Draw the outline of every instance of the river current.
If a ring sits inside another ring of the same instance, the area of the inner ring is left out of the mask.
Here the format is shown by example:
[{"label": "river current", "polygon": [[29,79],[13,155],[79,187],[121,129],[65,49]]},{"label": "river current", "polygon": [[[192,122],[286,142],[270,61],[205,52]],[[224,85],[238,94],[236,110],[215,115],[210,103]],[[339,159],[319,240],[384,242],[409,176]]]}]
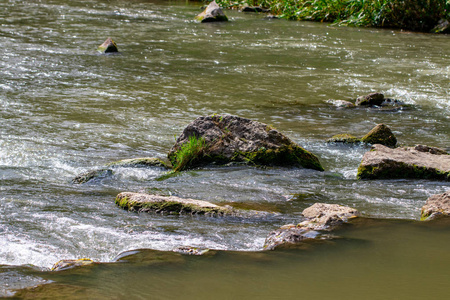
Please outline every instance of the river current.
[{"label": "river current", "polygon": [[[268,233],[282,225],[298,222],[303,209],[317,202],[333,203],[355,207],[367,217],[391,220],[381,225],[382,229],[398,220],[408,220],[390,230],[371,232],[373,248],[366,244],[362,248],[374,251],[383,236],[423,235],[435,242],[448,238],[448,226],[427,234],[429,227],[413,225],[419,218],[421,208],[429,196],[449,189],[448,182],[417,180],[388,180],[360,181],[356,179],[356,170],[367,147],[326,144],[326,140],[335,134],[346,133],[362,136],[379,123],[388,124],[402,145],[424,144],[450,149],[450,36],[373,29],[330,26],[326,24],[269,19],[264,15],[226,11],[231,22],[216,24],[201,24],[192,20],[200,11],[200,4],[168,1],[68,1],[54,0],[28,1],[0,0],[0,295],[13,295],[15,289],[58,280],[41,278],[24,267],[30,265],[45,270],[61,259],[88,257],[99,262],[111,262],[120,252],[136,249],[170,250],[178,246],[195,246],[239,252],[223,252],[215,262],[190,262],[181,273],[193,270],[192,280],[208,280],[207,270],[233,264],[233,276],[240,274],[239,267],[259,275],[260,261],[279,262],[289,273],[291,263],[306,260],[312,269],[324,268],[331,254],[338,260],[354,254],[345,241],[336,249],[325,246],[310,254],[316,266],[301,253],[259,254]],[[231,114],[270,124],[319,157],[326,172],[289,168],[213,167],[183,172],[179,176],[156,180],[167,171],[157,168],[145,169],[121,168],[112,176],[81,185],[70,183],[77,174],[122,159],[149,156],[164,158],[183,128],[197,117],[215,114]],[[160,192],[217,203],[275,212],[273,216],[247,220],[235,219],[128,213],[114,205],[114,196],[123,191]],[[402,109],[385,111],[377,109],[340,109],[328,103],[329,99],[353,100],[370,92],[379,92],[408,104]],[[100,55],[95,49],[108,37],[112,37],[121,53],[116,55]],[[161,277],[171,277],[180,270],[157,269]],[[91,280],[111,271],[104,267],[90,275]],[[119,272],[141,274],[143,266],[133,267]],[[136,299],[146,299],[144,292],[137,292]],[[164,299],[162,289],[153,299]],[[363,233],[350,233],[360,239]],[[182,297],[176,293],[166,298]],[[72,274],[72,280],[83,280]],[[449,250],[448,241],[442,248]],[[271,278],[267,273],[262,280]]]}]

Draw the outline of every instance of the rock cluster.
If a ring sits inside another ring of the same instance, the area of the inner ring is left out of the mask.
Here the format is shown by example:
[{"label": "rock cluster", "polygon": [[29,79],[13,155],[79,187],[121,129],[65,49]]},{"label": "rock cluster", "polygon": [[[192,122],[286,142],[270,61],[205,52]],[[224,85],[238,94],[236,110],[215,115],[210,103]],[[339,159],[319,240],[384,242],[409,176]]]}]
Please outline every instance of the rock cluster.
[{"label": "rock cluster", "polygon": [[363,137],[362,138],[358,138],[350,134],[339,134],[334,136],[327,140],[328,143],[340,143],[353,144],[357,143],[376,144],[381,144],[390,147],[395,147],[397,144],[397,140],[395,136],[391,130],[387,125],[383,124],[378,124]]},{"label": "rock cluster", "polygon": [[360,215],[357,210],[349,207],[333,204],[316,203],[302,212],[302,214],[306,219],[306,220],[296,225],[292,224],[286,225],[270,233],[269,234],[265,241],[264,248],[266,250],[272,250],[282,245],[298,244],[308,240],[319,239],[328,239],[332,236],[321,234],[322,231],[328,232],[333,230],[345,223],[350,219],[357,217]]}]

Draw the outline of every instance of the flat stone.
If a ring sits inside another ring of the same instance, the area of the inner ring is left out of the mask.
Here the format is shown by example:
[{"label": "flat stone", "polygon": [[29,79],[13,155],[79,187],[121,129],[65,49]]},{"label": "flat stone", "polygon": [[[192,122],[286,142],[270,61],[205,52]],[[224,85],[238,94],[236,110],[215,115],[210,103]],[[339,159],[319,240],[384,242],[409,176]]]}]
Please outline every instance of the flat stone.
[{"label": "flat stone", "polygon": [[430,147],[426,146],[422,146],[399,148],[394,149],[381,145],[377,144],[373,146],[371,151],[365,153],[358,169],[357,177],[360,179],[384,179],[407,178],[428,179],[443,180],[450,181],[450,155],[440,154],[433,154],[429,152],[418,151],[417,149],[429,149]]},{"label": "flat stone", "polygon": [[146,212],[166,213],[171,214],[190,214],[213,215],[228,215],[233,214],[233,209],[230,207],[219,206],[206,201],[185,198],[181,198],[174,196],[169,196],[153,195],[141,193],[124,192],[117,195],[115,203],[121,207],[129,211]]},{"label": "flat stone", "polygon": [[361,143],[361,139],[358,138],[350,134],[339,134],[335,135],[326,141],[328,142],[326,143],[337,143],[352,144],[356,144]]},{"label": "flat stone", "polygon": [[422,207],[421,214],[421,220],[430,220],[445,216],[446,217],[450,217],[450,191],[447,191],[446,193],[433,195],[427,199],[426,204]]}]

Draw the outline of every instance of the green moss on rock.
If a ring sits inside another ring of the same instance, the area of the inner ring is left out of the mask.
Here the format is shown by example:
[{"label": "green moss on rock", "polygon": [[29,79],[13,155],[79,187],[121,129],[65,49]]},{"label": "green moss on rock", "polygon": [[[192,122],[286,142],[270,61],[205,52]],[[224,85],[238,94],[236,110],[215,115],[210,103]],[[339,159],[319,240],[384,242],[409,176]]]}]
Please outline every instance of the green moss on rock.
[{"label": "green moss on rock", "polygon": [[378,124],[361,139],[362,142],[370,144],[381,144],[390,147],[395,147],[397,144],[397,140],[395,136],[392,132],[389,127],[384,124]]},{"label": "green moss on rock", "polygon": [[350,144],[361,143],[361,139],[358,138],[350,134],[339,134],[335,135],[326,141],[329,143],[339,143]]}]

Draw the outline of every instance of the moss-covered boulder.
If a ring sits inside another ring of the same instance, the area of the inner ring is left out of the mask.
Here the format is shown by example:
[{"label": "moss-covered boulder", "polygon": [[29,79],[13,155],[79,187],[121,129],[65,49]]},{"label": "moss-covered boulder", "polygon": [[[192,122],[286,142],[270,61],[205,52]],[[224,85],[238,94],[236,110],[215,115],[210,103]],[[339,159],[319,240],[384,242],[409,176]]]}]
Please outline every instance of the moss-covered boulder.
[{"label": "moss-covered boulder", "polygon": [[102,53],[115,53],[119,52],[116,44],[109,36],[96,50]]},{"label": "moss-covered boulder", "polygon": [[383,124],[378,124],[363,137],[361,139],[362,142],[369,144],[381,144],[390,147],[395,147],[397,144],[397,140],[395,136],[391,130],[387,125]]},{"label": "moss-covered boulder", "polygon": [[104,167],[82,173],[78,175],[73,179],[72,178],[72,183],[79,184],[86,183],[94,179],[101,178],[109,177],[113,175],[115,169],[120,167],[139,168],[158,167],[168,169],[171,167],[159,158],[149,157],[143,157],[145,158],[140,158],[126,159],[106,164]]},{"label": "moss-covered boulder", "polygon": [[335,135],[326,141],[328,142],[326,143],[335,143],[354,144],[361,143],[361,139],[358,138],[350,134],[339,134]]},{"label": "moss-covered boulder", "polygon": [[422,207],[421,212],[421,220],[431,220],[440,217],[450,217],[450,191],[447,191],[446,193],[433,195],[427,199],[426,204]]},{"label": "moss-covered boulder", "polygon": [[87,258],[83,258],[79,259],[71,259],[61,260],[54,264],[52,268],[51,267],[51,271],[60,271],[74,268],[79,267],[90,265],[96,263],[92,260]]},{"label": "moss-covered boulder", "polygon": [[214,1],[212,1],[206,8],[203,12],[196,16],[195,18],[197,21],[201,21],[202,23],[209,22],[219,22],[228,21],[227,17],[220,6]]},{"label": "moss-covered boulder", "polygon": [[116,204],[126,210],[140,212],[151,212],[173,214],[189,214],[212,215],[227,215],[234,214],[234,210],[230,207],[219,206],[206,201],[180,198],[175,196],[167,196],[153,195],[141,193],[124,192],[117,195],[115,202]]},{"label": "moss-covered boulder", "polygon": [[359,216],[360,214],[357,210],[352,208],[335,204],[317,203],[307,208],[302,213],[306,220],[296,225],[293,224],[285,225],[274,231],[270,232],[264,243],[264,250],[272,250],[280,246],[286,246],[300,244],[307,241],[329,239],[333,237],[326,233],[329,232],[337,228],[349,220]]},{"label": "moss-covered boulder", "polygon": [[444,154],[433,154],[431,149],[436,149],[436,148],[420,145],[413,147],[407,147],[394,149],[381,145],[377,144],[373,146],[371,151],[365,153],[358,169],[357,177],[360,179],[384,179],[405,178],[428,179],[450,181],[450,155]]},{"label": "moss-covered boulder", "polygon": [[237,162],[255,165],[282,166],[303,167],[323,171],[323,168],[315,155],[299,146],[277,130],[266,124],[235,116],[227,115],[215,115],[197,118],[186,127],[169,152],[168,157],[175,169],[182,163],[185,169],[196,167],[212,163],[219,164],[226,164],[232,162]]}]

